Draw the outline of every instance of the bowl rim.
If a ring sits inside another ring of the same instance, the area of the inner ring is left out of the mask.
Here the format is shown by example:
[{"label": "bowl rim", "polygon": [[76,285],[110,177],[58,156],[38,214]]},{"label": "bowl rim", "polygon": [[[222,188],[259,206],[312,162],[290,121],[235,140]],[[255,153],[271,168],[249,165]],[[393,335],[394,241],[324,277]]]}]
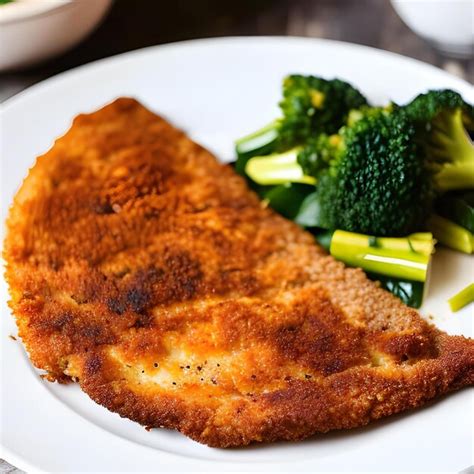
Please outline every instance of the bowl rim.
[{"label": "bowl rim", "polygon": [[74,2],[71,0],[50,0],[46,1],[30,0],[15,0],[10,3],[0,6],[0,24],[4,24],[17,23],[41,16],[45,16],[55,13],[59,10],[67,9],[73,6]]}]

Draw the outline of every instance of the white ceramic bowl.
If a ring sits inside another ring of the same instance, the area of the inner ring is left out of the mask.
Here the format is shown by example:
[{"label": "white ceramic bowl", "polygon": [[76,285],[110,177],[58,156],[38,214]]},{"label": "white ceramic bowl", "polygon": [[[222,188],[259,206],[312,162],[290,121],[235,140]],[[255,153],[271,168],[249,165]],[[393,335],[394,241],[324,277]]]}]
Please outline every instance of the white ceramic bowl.
[{"label": "white ceramic bowl", "polygon": [[428,40],[442,51],[450,55],[462,57],[468,57],[474,55],[474,0],[391,0],[393,7],[401,18],[414,32]]},{"label": "white ceramic bowl", "polygon": [[0,6],[0,71],[25,67],[39,62],[64,52],[79,42],[98,25],[112,3],[112,0],[17,0]]}]

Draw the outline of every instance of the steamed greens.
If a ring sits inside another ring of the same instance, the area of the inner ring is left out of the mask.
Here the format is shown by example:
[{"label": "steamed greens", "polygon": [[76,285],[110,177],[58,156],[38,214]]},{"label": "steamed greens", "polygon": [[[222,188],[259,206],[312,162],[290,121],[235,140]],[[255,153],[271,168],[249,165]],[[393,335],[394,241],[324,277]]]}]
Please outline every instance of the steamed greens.
[{"label": "steamed greens", "polygon": [[[421,304],[422,286],[426,279],[435,240],[460,251],[472,254],[474,247],[474,149],[471,136],[474,132],[474,109],[456,92],[449,90],[434,90],[418,96],[405,106],[391,102],[384,106],[370,106],[361,92],[348,83],[338,79],[328,80],[312,76],[292,75],[283,80],[282,116],[267,126],[237,141],[236,148],[237,156],[236,169],[247,177],[252,187],[277,211],[313,232],[318,240],[323,236],[332,255],[350,265],[358,266],[407,303],[417,307]],[[386,248],[387,242],[414,242],[414,236],[421,236],[425,244],[423,252],[413,247]],[[401,270],[394,273],[393,261],[397,261]],[[380,252],[389,252],[390,258],[385,258]],[[378,242],[377,246],[369,246],[369,242]]]}]

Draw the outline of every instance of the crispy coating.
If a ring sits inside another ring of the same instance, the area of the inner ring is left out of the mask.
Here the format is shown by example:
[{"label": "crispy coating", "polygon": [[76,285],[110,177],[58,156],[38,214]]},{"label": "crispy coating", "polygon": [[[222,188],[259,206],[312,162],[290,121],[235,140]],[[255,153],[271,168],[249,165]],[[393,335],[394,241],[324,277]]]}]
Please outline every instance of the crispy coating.
[{"label": "crispy coating", "polygon": [[474,341],[446,335],[423,320],[417,313],[367,279],[361,270],[344,268],[314,243],[312,236],[268,209],[246,187],[243,179],[182,133],[132,99],[120,99],[93,114],[77,116],[70,130],[44,155],[39,157],[17,194],[9,216],[5,252],[12,307],[24,343],[35,366],[46,371],[50,381],[77,381],[90,397],[110,410],[150,427],[171,427],[198,441],[216,447],[241,446],[255,441],[298,440],[318,432],[364,425],[375,419],[422,405],[431,398],[474,383]]}]

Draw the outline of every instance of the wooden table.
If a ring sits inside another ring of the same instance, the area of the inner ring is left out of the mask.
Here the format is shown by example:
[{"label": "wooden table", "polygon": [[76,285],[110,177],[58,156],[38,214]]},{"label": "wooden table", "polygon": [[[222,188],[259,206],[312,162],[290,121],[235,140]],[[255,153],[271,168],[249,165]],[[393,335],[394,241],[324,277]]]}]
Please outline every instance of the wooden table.
[{"label": "wooden table", "polygon": [[[443,68],[472,82],[474,75],[474,58],[464,61],[453,60],[443,56],[409,30],[398,17],[387,0],[176,0],[165,2],[154,0],[116,0],[106,20],[88,39],[68,53],[45,64],[29,70],[0,75],[0,102],[31,85],[58,73],[97,59],[148,46],[182,40],[207,37],[241,35],[291,35],[326,38],[363,44],[410,56]],[[0,459],[0,473],[21,472]]]}]

